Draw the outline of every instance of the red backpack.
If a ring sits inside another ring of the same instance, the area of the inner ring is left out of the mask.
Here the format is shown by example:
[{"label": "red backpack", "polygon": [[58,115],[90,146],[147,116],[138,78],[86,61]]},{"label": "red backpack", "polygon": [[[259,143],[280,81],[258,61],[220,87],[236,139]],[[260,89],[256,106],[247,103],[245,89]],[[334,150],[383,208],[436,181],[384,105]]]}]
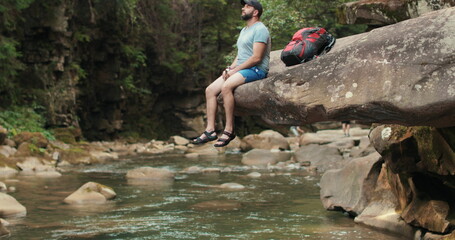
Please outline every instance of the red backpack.
[{"label": "red backpack", "polygon": [[284,49],[281,54],[281,59],[287,66],[291,66],[312,60],[318,56],[323,54],[329,52],[335,43],[336,39],[323,28],[313,27],[301,29],[294,34],[292,40],[287,45]]}]

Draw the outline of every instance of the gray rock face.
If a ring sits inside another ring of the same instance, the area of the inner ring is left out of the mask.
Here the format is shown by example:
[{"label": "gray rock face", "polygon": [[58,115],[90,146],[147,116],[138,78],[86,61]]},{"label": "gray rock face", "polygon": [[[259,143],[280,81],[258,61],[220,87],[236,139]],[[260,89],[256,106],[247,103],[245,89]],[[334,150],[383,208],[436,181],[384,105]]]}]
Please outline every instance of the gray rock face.
[{"label": "gray rock face", "polygon": [[431,0],[433,1],[425,0],[360,0],[362,1],[349,2],[342,5],[338,8],[339,12],[338,17],[340,24],[364,24],[377,26],[381,26],[391,24],[408,19],[417,17],[429,12],[455,6],[455,1],[451,0]]},{"label": "gray rock face", "polygon": [[403,125],[423,125],[439,127],[454,126],[455,120],[455,7],[429,13],[423,16],[373,30],[374,31],[340,39],[330,53],[312,61],[286,69],[279,59],[280,50],[272,53],[271,68],[268,78],[238,87],[235,92],[237,114],[261,116],[266,122],[273,124],[298,125],[330,120],[339,121],[349,119],[372,123],[395,123]]},{"label": "gray rock face", "polygon": [[352,160],[342,169],[330,170],[325,173],[321,179],[320,184],[321,188],[320,195],[323,205],[326,209],[333,210],[341,208],[355,216],[361,213],[367,205],[366,195],[368,191],[368,186],[367,179],[374,164],[380,161],[380,156],[377,152],[365,157]]},{"label": "gray rock face", "polygon": [[314,144],[309,144],[311,145],[304,146],[295,151],[294,159],[299,162],[311,162],[311,166],[317,167],[318,171],[323,172],[332,169],[338,169],[343,167],[347,162],[339,153],[338,149],[326,146]]}]

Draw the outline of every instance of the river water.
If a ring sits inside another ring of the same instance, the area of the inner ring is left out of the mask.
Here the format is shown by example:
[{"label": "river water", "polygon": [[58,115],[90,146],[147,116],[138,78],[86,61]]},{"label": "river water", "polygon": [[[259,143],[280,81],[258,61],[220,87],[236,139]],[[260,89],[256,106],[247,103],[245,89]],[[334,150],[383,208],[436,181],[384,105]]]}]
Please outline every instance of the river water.
[{"label": "river water", "polygon": [[[5,239],[376,239],[386,239],[397,240],[401,238],[356,224],[348,217],[339,212],[326,211],[322,206],[319,197],[318,176],[311,176],[300,170],[277,172],[256,170],[263,175],[259,178],[250,178],[245,176],[253,170],[242,169],[241,154],[230,154],[194,159],[188,159],[178,153],[158,156],[138,156],[98,165],[67,168],[62,177],[55,179],[44,179],[33,177],[20,177],[5,182],[9,186],[15,186],[17,191],[10,194],[27,208],[27,217],[7,219],[11,224],[8,228],[11,232],[11,236]],[[205,167],[230,167],[236,171],[224,173],[177,174],[176,180],[172,184],[150,186],[130,184],[124,177],[128,170],[144,166],[167,168],[177,172],[194,165]],[[117,198],[105,205],[75,207],[62,203],[63,199],[88,181],[93,181],[112,187],[117,194]],[[235,209],[200,209],[192,205],[214,200],[222,202],[229,206],[234,205]],[[245,186],[243,190],[221,190],[210,186],[234,181]]]}]

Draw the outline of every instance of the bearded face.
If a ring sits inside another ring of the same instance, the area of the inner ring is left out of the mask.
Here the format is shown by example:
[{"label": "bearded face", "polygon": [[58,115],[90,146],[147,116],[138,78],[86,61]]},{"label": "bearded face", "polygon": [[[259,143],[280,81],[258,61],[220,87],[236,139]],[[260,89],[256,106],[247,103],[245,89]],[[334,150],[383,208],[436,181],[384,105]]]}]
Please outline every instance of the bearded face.
[{"label": "bearded face", "polygon": [[245,13],[247,14],[242,14],[241,18],[243,18],[241,19],[245,21],[249,20],[253,17],[253,13],[247,13],[249,14]]},{"label": "bearded face", "polygon": [[251,19],[253,17],[255,9],[253,9],[255,8],[249,5],[245,5],[242,9],[242,14],[241,16],[242,20],[246,21]]}]

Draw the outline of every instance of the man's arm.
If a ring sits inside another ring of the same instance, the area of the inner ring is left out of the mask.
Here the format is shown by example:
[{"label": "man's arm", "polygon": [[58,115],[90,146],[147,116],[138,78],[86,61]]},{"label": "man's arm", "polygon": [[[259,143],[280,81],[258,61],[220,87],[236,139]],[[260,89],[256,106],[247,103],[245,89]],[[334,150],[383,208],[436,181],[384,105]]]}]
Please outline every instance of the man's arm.
[{"label": "man's arm", "polygon": [[237,63],[238,55],[235,56],[237,57],[235,57],[233,62],[229,67],[229,69],[234,69],[236,67]]},{"label": "man's arm", "polygon": [[[262,59],[264,55],[265,51],[267,47],[267,44],[262,42],[255,42],[253,45],[253,55],[249,58],[243,63],[237,66],[234,65],[234,68],[230,70],[227,74],[227,75],[226,79],[231,76],[235,73],[243,69],[250,68],[257,65]],[[237,56],[234,62],[234,64],[237,60]]]}]

